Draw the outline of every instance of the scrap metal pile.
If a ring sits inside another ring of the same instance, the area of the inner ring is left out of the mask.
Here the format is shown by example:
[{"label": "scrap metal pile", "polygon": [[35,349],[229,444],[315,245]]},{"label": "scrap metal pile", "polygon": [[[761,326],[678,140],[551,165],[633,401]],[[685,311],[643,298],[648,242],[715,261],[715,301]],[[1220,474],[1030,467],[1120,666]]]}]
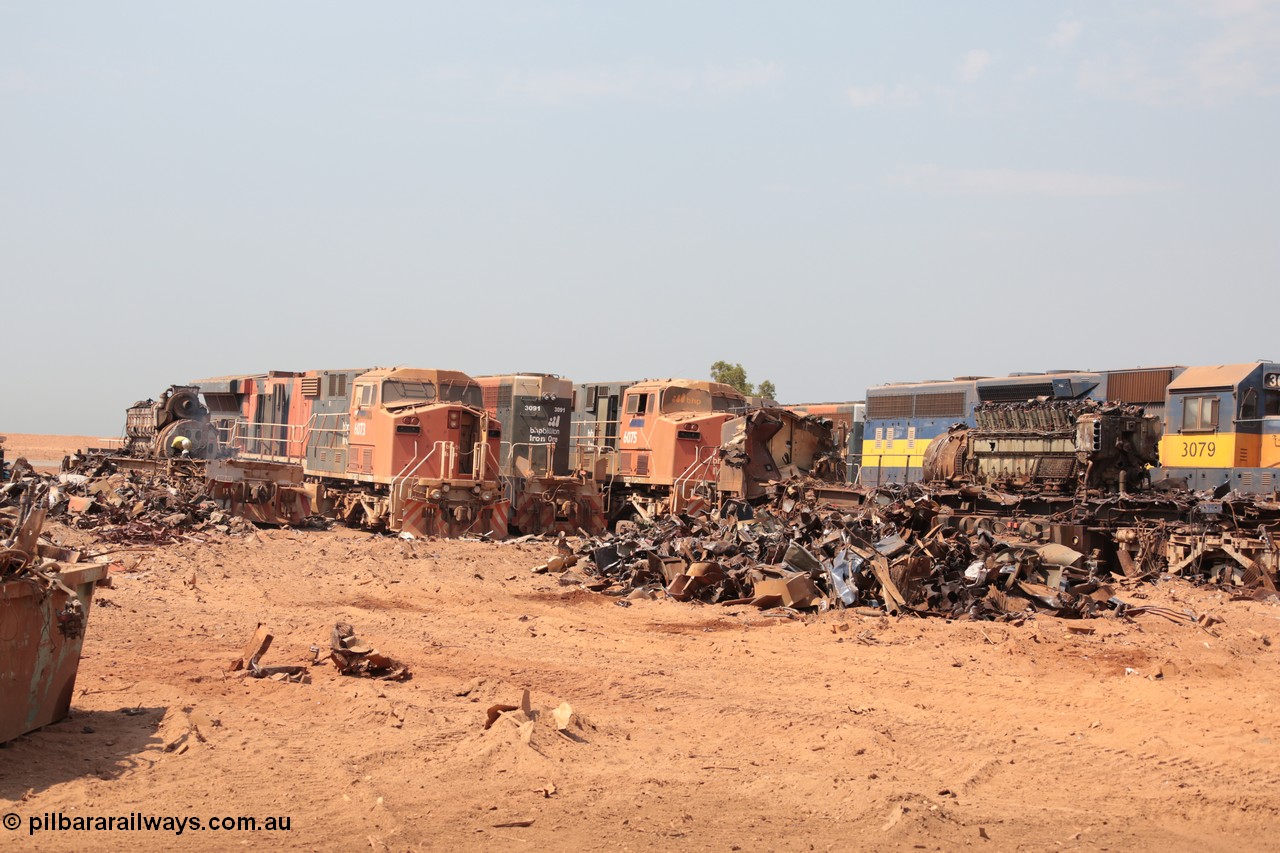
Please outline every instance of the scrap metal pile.
[{"label": "scrap metal pile", "polygon": [[[600,579],[587,586],[610,594],[635,596],[662,593],[676,600],[791,608],[873,608],[890,613],[1011,620],[1036,612],[1068,618],[1154,613],[1178,621],[1194,621],[1194,615],[1125,601],[1117,593],[1143,574],[1124,571],[1119,561],[1094,548],[1087,554],[1064,545],[1043,541],[1043,528],[1007,524],[962,525],[952,511],[922,488],[863,490],[844,505],[821,498],[830,491],[828,485],[796,480],[775,485],[775,498],[761,506],[733,505],[726,514],[668,515],[643,528],[627,524],[612,536],[586,540],[576,556],[551,561],[546,570],[577,568]],[[1228,572],[1215,563],[1214,573],[1206,563],[1204,578],[1237,586],[1252,581],[1260,591],[1274,593],[1274,571]],[[1128,536],[1129,544],[1153,552],[1156,531],[1168,529],[1155,524],[1146,537]]]},{"label": "scrap metal pile", "polygon": [[254,529],[250,522],[226,513],[207,493],[207,484],[202,475],[185,476],[182,472],[145,472],[116,469],[108,456],[71,457],[64,462],[62,473],[50,474],[37,473],[21,459],[14,462],[11,480],[0,486],[0,509],[16,507],[28,495],[40,490],[45,497],[48,518],[58,520],[73,528],[94,531],[99,541],[118,544],[162,544],[176,542],[190,535],[208,532],[233,533]]}]

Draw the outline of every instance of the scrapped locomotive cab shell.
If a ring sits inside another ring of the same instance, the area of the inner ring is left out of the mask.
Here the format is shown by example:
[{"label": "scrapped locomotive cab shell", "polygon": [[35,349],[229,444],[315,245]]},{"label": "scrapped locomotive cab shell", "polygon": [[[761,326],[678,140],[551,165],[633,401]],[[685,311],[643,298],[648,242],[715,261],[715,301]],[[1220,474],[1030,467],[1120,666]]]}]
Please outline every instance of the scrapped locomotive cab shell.
[{"label": "scrapped locomotive cab shell", "polygon": [[1173,485],[1185,480],[1187,487],[1197,490],[1223,488],[1255,493],[1273,493],[1280,484],[1280,364],[1269,362],[1187,368],[1169,387],[1165,427],[1160,446],[1161,475]]},{"label": "scrapped locomotive cab shell", "polygon": [[787,409],[798,414],[819,417],[830,421],[834,438],[844,460],[846,481],[852,483],[857,481],[861,467],[866,411],[866,404],[862,401],[850,401],[846,402],[814,403],[787,405]]},{"label": "scrapped locomotive cab shell", "polygon": [[770,484],[800,476],[835,483],[845,483],[844,455],[837,439],[843,436],[835,431],[830,420],[816,415],[804,415],[788,408],[770,407],[757,409],[726,421],[722,427],[718,488],[721,499],[757,500],[772,494]]}]

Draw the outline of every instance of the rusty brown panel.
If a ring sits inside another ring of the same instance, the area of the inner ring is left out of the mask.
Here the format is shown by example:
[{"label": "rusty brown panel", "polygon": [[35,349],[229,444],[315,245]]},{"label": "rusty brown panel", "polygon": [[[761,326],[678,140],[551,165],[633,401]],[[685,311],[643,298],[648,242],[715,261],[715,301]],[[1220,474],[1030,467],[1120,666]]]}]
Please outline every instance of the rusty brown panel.
[{"label": "rusty brown panel", "polygon": [[1137,370],[1115,372],[1108,375],[1107,400],[1141,404],[1160,403],[1164,401],[1166,389],[1173,377],[1173,370],[1163,369]]}]

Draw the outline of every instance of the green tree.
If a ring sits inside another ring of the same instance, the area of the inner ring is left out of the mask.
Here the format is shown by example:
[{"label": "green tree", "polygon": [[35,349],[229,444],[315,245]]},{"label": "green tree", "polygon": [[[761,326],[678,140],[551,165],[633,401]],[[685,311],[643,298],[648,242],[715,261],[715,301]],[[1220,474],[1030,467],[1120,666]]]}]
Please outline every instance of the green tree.
[{"label": "green tree", "polygon": [[762,381],[758,390],[747,378],[747,374],[744,367],[739,363],[729,363],[719,359],[710,366],[710,373],[713,381],[729,385],[747,396],[753,396],[758,395],[763,397],[776,398],[776,388],[772,382],[768,380]]}]

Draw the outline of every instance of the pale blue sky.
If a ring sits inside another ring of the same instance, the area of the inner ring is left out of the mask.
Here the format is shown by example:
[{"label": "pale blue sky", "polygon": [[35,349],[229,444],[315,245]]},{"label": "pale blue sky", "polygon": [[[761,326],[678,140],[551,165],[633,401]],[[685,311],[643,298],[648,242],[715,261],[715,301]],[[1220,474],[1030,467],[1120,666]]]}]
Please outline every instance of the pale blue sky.
[{"label": "pale blue sky", "polygon": [[1280,359],[1269,317],[1280,266],[1280,4],[1267,0],[1190,0],[1186,2],[882,3],[0,3],[0,322],[5,344],[0,430],[116,434],[126,406],[175,382],[212,374],[401,363],[486,373],[541,369],[581,381],[705,373],[716,358],[742,362],[753,379],[772,378],[786,402],[860,398],[869,384],[965,374]]}]

